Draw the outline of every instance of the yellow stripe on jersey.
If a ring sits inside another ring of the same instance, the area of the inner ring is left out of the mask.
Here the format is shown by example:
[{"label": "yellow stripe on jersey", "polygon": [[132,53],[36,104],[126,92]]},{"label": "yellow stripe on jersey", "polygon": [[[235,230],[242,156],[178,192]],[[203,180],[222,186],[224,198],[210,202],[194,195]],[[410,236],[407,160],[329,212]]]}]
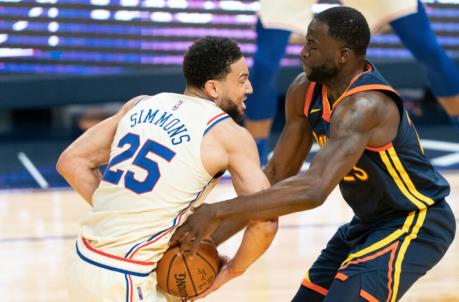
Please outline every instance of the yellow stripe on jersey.
[{"label": "yellow stripe on jersey", "polygon": [[[386,153],[386,151],[380,151],[379,153],[383,162],[385,165],[389,173],[393,179],[399,189],[406,198],[407,198],[420,209],[422,209],[426,207],[426,205],[414,197],[407,189],[405,185],[398,175],[395,169],[389,159]],[[392,146],[389,150],[393,149],[393,147]]]},{"label": "yellow stripe on jersey", "polygon": [[423,155],[425,154],[424,151],[424,149],[421,143],[419,135],[416,129],[412,123],[412,122],[409,116],[408,111],[405,111],[407,119],[410,125],[413,129],[416,135],[420,150]]},{"label": "yellow stripe on jersey", "polygon": [[357,252],[349,255],[345,261],[340,265],[343,266],[354,259],[371,253],[383,247],[388,245],[396,240],[404,234],[408,233],[409,230],[413,222],[415,214],[415,211],[413,211],[408,214],[403,226],[402,229],[398,229],[392,233],[388,236],[364,249]]},{"label": "yellow stripe on jersey", "polygon": [[311,282],[309,274],[309,271],[308,271],[305,276],[304,279],[305,280],[309,282]]},{"label": "yellow stripe on jersey", "polygon": [[427,208],[423,208],[425,209],[420,210],[416,223],[411,233],[405,237],[400,249],[395,263],[394,280],[391,302],[395,302],[397,298],[398,291],[400,282],[401,268],[403,260],[409,245],[411,241],[417,238],[418,233],[425,220],[426,215],[427,211]]},{"label": "yellow stripe on jersey", "polygon": [[428,204],[429,205],[433,205],[434,201],[430,198],[418,192],[408,174],[404,168],[401,162],[396,153],[395,149],[393,147],[388,150],[390,158],[391,158],[394,163],[397,170],[401,176],[404,182],[411,194],[415,196],[418,199]]}]

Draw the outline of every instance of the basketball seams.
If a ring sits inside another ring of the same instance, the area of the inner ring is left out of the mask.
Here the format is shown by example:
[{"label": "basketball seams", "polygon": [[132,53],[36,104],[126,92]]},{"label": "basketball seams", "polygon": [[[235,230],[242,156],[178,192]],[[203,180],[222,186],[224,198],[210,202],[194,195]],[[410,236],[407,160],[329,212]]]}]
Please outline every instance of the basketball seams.
[{"label": "basketball seams", "polygon": [[198,293],[195,286],[190,269],[189,270],[188,264],[184,255],[182,255],[183,260],[186,268],[189,275],[189,278],[193,286],[194,292],[195,290],[195,295],[198,295]]},{"label": "basketball seams", "polygon": [[172,265],[177,257],[176,253],[171,260],[169,264],[169,266],[166,278],[166,282],[167,292],[169,292],[169,279],[170,273],[172,266]]},{"label": "basketball seams", "polygon": [[195,254],[200,257],[208,264],[215,276],[217,275],[217,273],[214,269],[210,262],[203,256],[199,253]]},{"label": "basketball seams", "polygon": [[207,290],[210,284],[210,281],[214,282],[219,269],[219,256],[215,246],[207,244],[203,242],[193,258],[187,258],[178,251],[178,247],[171,248],[166,251],[163,256],[158,262],[157,272],[158,287],[166,292],[175,296],[182,297],[186,295],[185,297],[193,297],[200,294],[202,289]]}]

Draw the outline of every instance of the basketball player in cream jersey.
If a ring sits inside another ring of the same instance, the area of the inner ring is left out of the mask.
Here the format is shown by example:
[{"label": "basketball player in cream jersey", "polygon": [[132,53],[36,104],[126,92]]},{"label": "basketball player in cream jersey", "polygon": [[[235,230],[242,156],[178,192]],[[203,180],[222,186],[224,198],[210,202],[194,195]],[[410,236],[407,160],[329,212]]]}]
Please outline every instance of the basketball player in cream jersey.
[{"label": "basketball player in cream jersey", "polygon": [[[238,46],[234,41],[224,38],[207,37],[194,43],[185,56],[183,68],[187,84],[184,94],[162,93],[152,96],[139,96],[126,103],[118,113],[91,128],[67,148],[60,157],[57,166],[58,170],[75,190],[92,206],[92,211],[81,221],[81,233],[76,242],[66,269],[67,282],[71,301],[165,301],[171,298],[156,289],[156,264],[168,248],[168,242],[173,233],[202,202],[226,169],[231,173],[235,189],[238,194],[248,194],[269,187],[269,182],[260,169],[256,146],[250,134],[233,120],[241,117],[245,108],[244,101],[252,91],[248,76],[248,68]],[[224,271],[234,277],[240,274],[268,248],[277,230],[277,221],[248,223],[239,249],[234,258],[225,265]],[[234,233],[248,222],[242,221],[238,223],[225,223],[213,234],[212,239],[218,244],[227,239],[218,234]],[[108,162],[107,168],[102,176],[98,167]]]}]

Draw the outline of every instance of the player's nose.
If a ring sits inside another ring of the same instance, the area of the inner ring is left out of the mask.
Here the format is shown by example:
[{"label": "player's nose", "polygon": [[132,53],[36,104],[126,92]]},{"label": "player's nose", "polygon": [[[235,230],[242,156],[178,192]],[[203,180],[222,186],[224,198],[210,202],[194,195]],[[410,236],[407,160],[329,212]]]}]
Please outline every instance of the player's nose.
[{"label": "player's nose", "polygon": [[248,94],[252,94],[253,92],[253,88],[251,82],[248,80],[245,85],[244,87],[245,91],[244,91],[248,96]]}]

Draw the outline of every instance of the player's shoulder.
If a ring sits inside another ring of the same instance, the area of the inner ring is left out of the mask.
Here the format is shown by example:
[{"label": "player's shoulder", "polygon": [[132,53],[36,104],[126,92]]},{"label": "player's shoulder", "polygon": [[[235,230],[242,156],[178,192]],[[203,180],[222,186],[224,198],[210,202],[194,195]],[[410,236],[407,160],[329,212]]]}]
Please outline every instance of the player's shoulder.
[{"label": "player's shoulder", "polygon": [[252,139],[252,137],[248,130],[237,123],[231,118],[227,118],[222,121],[214,127],[212,134],[216,136],[221,140],[228,144],[229,143],[237,143],[248,139]]},{"label": "player's shoulder", "polygon": [[211,176],[212,175],[221,170],[228,169],[231,165],[231,159],[233,155],[250,154],[254,151],[256,155],[256,145],[250,133],[244,128],[239,125],[231,118],[227,118],[216,125],[205,134],[201,147],[201,156],[204,166]]},{"label": "player's shoulder", "polygon": [[383,112],[392,108],[395,109],[397,108],[395,101],[391,97],[382,91],[372,90],[355,93],[349,96],[342,102],[341,106],[337,106],[336,110],[337,114],[340,110],[346,110],[355,111],[370,115],[374,114],[378,112]]},{"label": "player's shoulder", "polygon": [[335,109],[332,116],[332,123],[336,123],[338,121],[348,121],[356,125],[369,126],[380,124],[387,121],[389,115],[395,119],[398,118],[398,110],[394,101],[387,95],[380,91],[363,91],[346,97]]},{"label": "player's shoulder", "polygon": [[146,99],[152,97],[149,95],[140,95],[135,97],[134,97],[129,100],[123,104],[120,110],[121,113],[125,113],[132,109],[134,107],[140,102]]},{"label": "player's shoulder", "polygon": [[286,106],[287,114],[293,113],[297,116],[302,116],[304,110],[304,106],[309,85],[311,82],[307,78],[306,74],[303,72],[296,76],[296,77],[292,82],[289,87],[286,96]]},{"label": "player's shoulder", "polygon": [[304,98],[306,94],[306,92],[309,86],[310,82],[307,78],[306,74],[303,72],[299,74],[298,74],[289,86],[287,93],[287,96]]},{"label": "player's shoulder", "polygon": [[227,152],[231,152],[246,148],[255,144],[254,140],[252,136],[247,129],[237,124],[232,118],[228,118],[223,120],[212,128],[204,137],[206,142],[212,141],[216,143],[223,148]]}]

